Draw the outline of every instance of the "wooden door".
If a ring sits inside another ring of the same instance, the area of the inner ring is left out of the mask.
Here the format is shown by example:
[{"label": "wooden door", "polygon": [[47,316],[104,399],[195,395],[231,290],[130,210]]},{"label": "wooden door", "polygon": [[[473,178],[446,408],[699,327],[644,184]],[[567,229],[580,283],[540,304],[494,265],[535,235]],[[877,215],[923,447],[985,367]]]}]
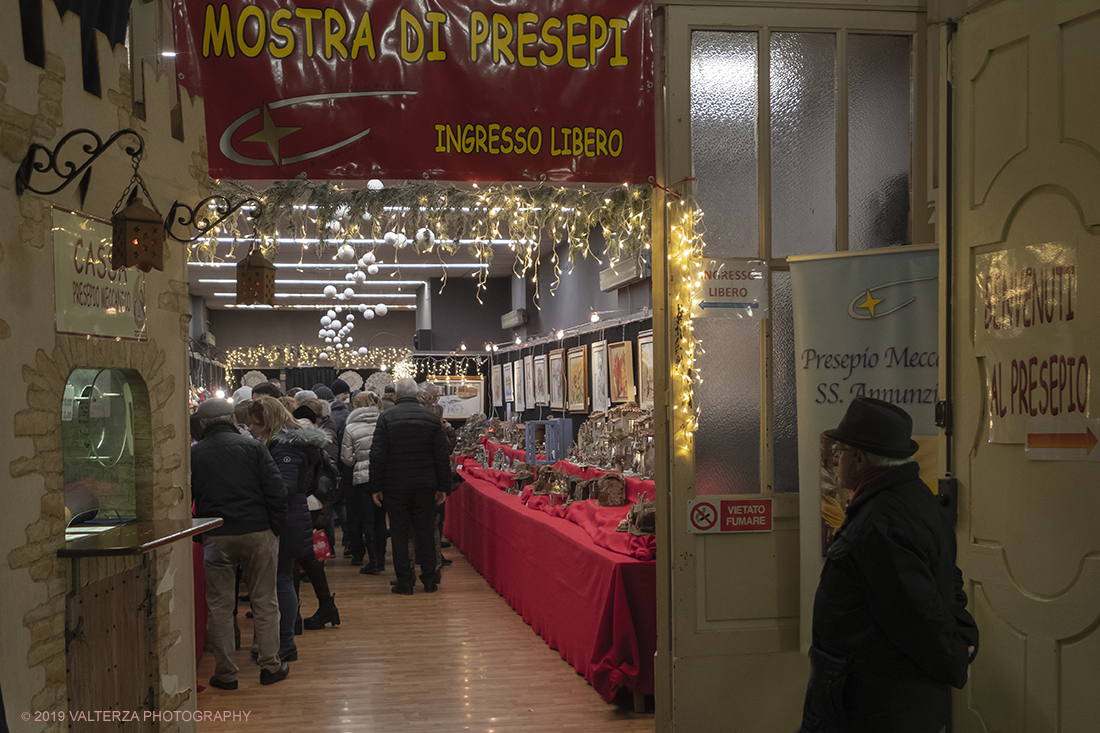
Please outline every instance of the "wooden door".
[{"label": "wooden door", "polygon": [[143,566],[88,584],[66,599],[66,633],[69,730],[86,731],[114,731],[128,729],[124,721],[132,721],[137,714],[143,722],[129,725],[147,730],[159,730],[159,724],[144,722],[144,712],[155,709],[156,665],[153,626],[155,622],[150,613],[154,599],[150,586],[147,566]]},{"label": "wooden door", "polygon": [[[988,733],[1095,732],[1100,724],[1100,475],[1099,446],[1088,446],[1100,405],[1091,377],[1100,365],[1100,93],[1100,3],[1095,0],[1006,0],[980,4],[958,23],[952,44],[954,175],[949,332],[951,399],[954,414],[950,466],[960,482],[959,557],[982,645],[967,688],[955,696],[955,730]],[[1084,440],[1067,439],[1059,449],[1038,450],[1037,436],[1067,435],[1079,429]]]}]

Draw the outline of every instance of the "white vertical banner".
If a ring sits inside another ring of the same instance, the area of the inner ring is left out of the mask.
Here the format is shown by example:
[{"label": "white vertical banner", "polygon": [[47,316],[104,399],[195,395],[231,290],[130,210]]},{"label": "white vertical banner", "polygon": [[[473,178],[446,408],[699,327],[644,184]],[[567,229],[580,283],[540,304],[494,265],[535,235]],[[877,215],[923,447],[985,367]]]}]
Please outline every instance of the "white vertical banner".
[{"label": "white vertical banner", "polygon": [[921,465],[921,477],[933,488],[937,471],[935,405],[938,395],[938,249],[934,246],[909,246],[854,253],[790,258],[792,286],[799,455],[801,575],[801,645],[809,646],[814,593],[820,574],[824,549],[842,520],[850,497],[840,486],[823,431],[837,426],[852,399],[871,396],[900,406],[913,417],[913,436],[920,446],[915,458]]}]

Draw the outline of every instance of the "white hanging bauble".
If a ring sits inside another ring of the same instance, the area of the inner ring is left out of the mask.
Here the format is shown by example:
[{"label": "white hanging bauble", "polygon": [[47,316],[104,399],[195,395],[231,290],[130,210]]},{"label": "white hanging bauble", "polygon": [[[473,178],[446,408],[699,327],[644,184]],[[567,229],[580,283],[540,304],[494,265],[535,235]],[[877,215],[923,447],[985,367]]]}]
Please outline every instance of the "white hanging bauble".
[{"label": "white hanging bauble", "polygon": [[379,271],[379,267],[375,264],[369,265],[367,270],[370,275],[377,275]]},{"label": "white hanging bauble", "polygon": [[416,240],[419,245],[430,247],[434,246],[435,236],[433,232],[426,228],[421,228],[416,235]]},{"label": "white hanging bauble", "polygon": [[397,233],[397,240],[395,243],[395,247],[398,249],[402,249],[407,245],[408,241],[407,237],[402,233]]},{"label": "white hanging bauble", "polygon": [[331,309],[327,311],[326,315],[331,319],[331,318],[335,318],[337,311]]},{"label": "white hanging bauble", "polygon": [[335,318],[335,314],[338,314],[342,312],[343,307],[340,305],[336,305],[335,307],[335,311],[334,316]]},{"label": "white hanging bauble", "polygon": [[349,326],[351,325],[350,321],[351,322],[355,320],[355,318],[354,314],[350,313],[346,316],[346,320],[349,322]]},{"label": "white hanging bauble", "polygon": [[350,298],[354,296],[354,289],[350,287],[349,287],[345,289],[343,293],[346,298]]},{"label": "white hanging bauble", "polygon": [[350,272],[345,273],[344,279],[349,282],[354,280],[355,277],[354,272],[348,271]]},{"label": "white hanging bauble", "polygon": [[399,236],[396,232],[390,231],[385,234],[383,239],[386,244],[392,246],[396,246]]},{"label": "white hanging bauble", "polygon": [[368,351],[366,347],[360,347],[358,350],[358,354],[364,356],[368,353]]},{"label": "white hanging bauble", "polygon": [[329,285],[324,288],[324,295],[331,298],[336,296],[337,292],[335,286]]},{"label": "white hanging bauble", "polygon": [[365,313],[367,309],[367,305],[364,303],[360,303],[358,307],[358,308],[361,313]]},{"label": "white hanging bauble", "polygon": [[384,304],[379,304],[374,309],[378,316],[385,316],[388,312],[388,307]]},{"label": "white hanging bauble", "polygon": [[338,300],[346,300],[346,296],[342,293],[337,293],[334,297]]},{"label": "white hanging bauble", "polygon": [[333,343],[333,339],[330,337],[326,337],[325,339],[325,343],[328,344],[329,344]]},{"label": "white hanging bauble", "polygon": [[[337,253],[337,256],[341,261],[348,262],[355,260],[355,249],[349,245],[345,244],[340,247]],[[337,224],[337,229],[339,225],[338,222],[333,222]]]},{"label": "white hanging bauble", "polygon": [[332,322],[332,318],[327,315],[321,318],[320,321],[321,325],[326,326],[326,327]]},{"label": "white hanging bauble", "polygon": [[384,188],[384,185],[382,181],[378,179],[370,179],[367,184],[367,188],[370,190],[380,190]]},{"label": "white hanging bauble", "polygon": [[370,264],[375,262],[376,260],[375,254],[372,252],[368,252],[363,255],[362,260],[365,264]]},{"label": "white hanging bauble", "polygon": [[325,360],[328,359],[328,353],[323,351],[318,354],[318,358],[321,360]]},{"label": "white hanging bauble", "polygon": [[354,340],[355,339],[351,336],[347,336],[345,340],[349,343],[353,342]]},{"label": "white hanging bauble", "polygon": [[364,284],[367,278],[367,274],[360,270],[356,270],[352,275],[352,279],[358,284]]},{"label": "white hanging bauble", "polygon": [[374,310],[368,309],[364,310],[363,315],[366,320],[372,320],[375,316]]},{"label": "white hanging bauble", "polygon": [[330,231],[334,232],[339,232],[341,228],[341,223],[337,220],[332,220],[328,222],[327,227]]}]

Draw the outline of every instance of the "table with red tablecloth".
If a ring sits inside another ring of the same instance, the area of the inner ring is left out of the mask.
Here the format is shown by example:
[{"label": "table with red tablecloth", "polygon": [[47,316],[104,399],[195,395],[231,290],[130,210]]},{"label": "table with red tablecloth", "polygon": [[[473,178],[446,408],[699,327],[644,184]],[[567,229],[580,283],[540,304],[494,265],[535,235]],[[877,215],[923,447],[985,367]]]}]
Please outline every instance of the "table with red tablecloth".
[{"label": "table with red tablecloth", "polygon": [[[625,515],[627,507],[598,507],[594,501],[574,502],[569,508],[549,507],[544,496],[527,497],[532,506],[523,503],[520,496],[504,493],[512,474],[478,467],[468,462],[459,470],[465,482],[447,499],[445,533],[474,566],[540,636],[594,686],[603,699],[610,703],[620,690],[652,695],[654,688],[654,655],[656,648],[656,568],[652,552],[653,538],[613,532],[615,515]],[[603,546],[593,536],[602,537]]]},{"label": "table with red tablecloth", "polygon": [[[479,440],[480,444],[485,446],[488,454],[489,465],[492,465],[497,451],[503,451],[505,455],[511,461],[515,461],[526,462],[526,451],[490,441],[484,437]],[[545,454],[536,454],[536,460],[545,460]]]}]

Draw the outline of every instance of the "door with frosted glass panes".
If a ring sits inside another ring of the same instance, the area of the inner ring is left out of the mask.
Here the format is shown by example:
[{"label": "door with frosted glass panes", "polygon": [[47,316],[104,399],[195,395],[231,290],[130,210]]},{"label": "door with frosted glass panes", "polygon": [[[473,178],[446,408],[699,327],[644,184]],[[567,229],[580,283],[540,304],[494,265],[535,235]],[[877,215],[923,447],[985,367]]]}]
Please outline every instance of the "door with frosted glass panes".
[{"label": "door with frosted glass panes", "polygon": [[[923,13],[667,6],[666,149],[664,184],[685,180],[704,215],[704,258],[755,258],[769,263],[770,318],[697,318],[694,325],[702,347],[695,398],[701,412],[693,446],[669,445],[673,459],[667,504],[669,541],[662,544],[661,582],[668,588],[668,607],[660,606],[658,684],[666,684],[672,710],[658,710],[658,730],[788,732],[798,727],[808,668],[800,643],[800,554],[792,301],[786,257],[929,242],[922,113],[914,104],[923,91]],[[722,496],[771,498],[774,518],[772,532],[732,536],[688,533],[688,500]],[[669,299],[676,297],[677,282],[671,281]]]}]

